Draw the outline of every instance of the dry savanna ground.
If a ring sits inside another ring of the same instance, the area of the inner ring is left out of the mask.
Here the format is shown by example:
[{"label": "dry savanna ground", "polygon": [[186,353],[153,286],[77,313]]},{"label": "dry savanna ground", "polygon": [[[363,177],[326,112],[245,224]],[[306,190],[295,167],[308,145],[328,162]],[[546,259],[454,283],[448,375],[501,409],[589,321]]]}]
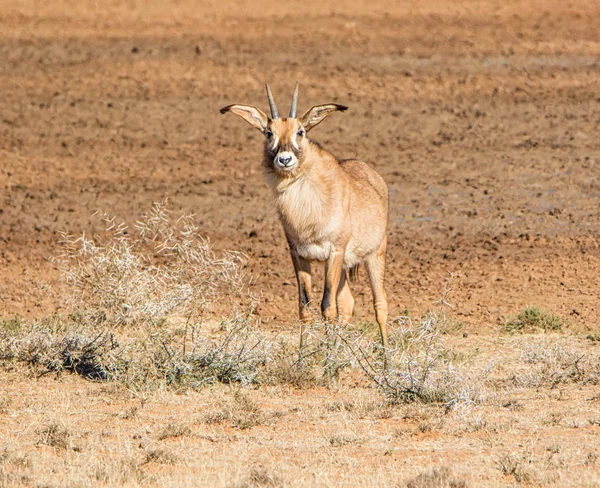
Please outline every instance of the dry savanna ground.
[{"label": "dry savanna ground", "polygon": [[[419,1],[255,2],[6,0],[0,3],[0,451],[0,484],[9,486],[397,486],[401,487],[600,486],[600,273],[600,179],[600,5],[590,1]],[[218,114],[219,107],[236,102],[266,107],[263,83],[269,81],[281,106],[287,107],[295,79],[301,81],[300,110],[331,100],[351,107],[317,127],[311,135],[339,156],[363,158],[385,178],[391,191],[387,287],[394,333],[386,362],[375,337],[369,290],[363,277],[354,286],[357,302],[355,324],[343,329],[314,324],[301,355],[297,352],[296,287],[285,241],[260,170],[261,137],[237,118]],[[168,212],[152,203],[168,199]]]}]

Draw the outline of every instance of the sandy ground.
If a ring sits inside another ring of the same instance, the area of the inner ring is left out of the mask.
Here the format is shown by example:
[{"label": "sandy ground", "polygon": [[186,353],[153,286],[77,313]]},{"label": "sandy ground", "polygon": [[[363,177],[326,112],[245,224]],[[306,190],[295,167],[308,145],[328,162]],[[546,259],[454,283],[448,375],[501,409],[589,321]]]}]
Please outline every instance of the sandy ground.
[{"label": "sandy ground", "polygon": [[[0,9],[0,317],[39,317],[53,312],[61,291],[57,267],[48,259],[61,251],[57,243],[61,232],[90,234],[101,227],[92,213],[103,210],[133,223],[155,202],[169,198],[173,212],[194,212],[203,233],[220,249],[242,250],[248,257],[248,271],[256,277],[252,289],[263,296],[258,312],[266,329],[290,331],[296,327],[296,286],[285,240],[260,168],[262,142],[259,134],[237,118],[219,115],[219,107],[236,102],[266,107],[263,85],[268,80],[281,106],[287,106],[295,80],[301,81],[300,110],[329,101],[349,105],[349,112],[333,116],[310,134],[340,157],[356,157],[367,161],[385,178],[391,191],[387,288],[392,317],[406,310],[417,317],[443,296],[454,307],[446,311],[471,334],[494,335],[503,319],[529,305],[541,305],[566,319],[572,332],[600,332],[600,238],[600,176],[600,4],[588,1],[411,1],[391,3],[384,0],[286,3],[270,0],[218,2],[69,1],[48,2],[3,0]],[[355,287],[358,320],[374,320],[365,277]],[[33,382],[29,387],[52,391],[52,384]],[[48,295],[45,285],[51,285],[58,295]]]},{"label": "sandy ground", "polygon": [[[340,156],[363,158],[385,177],[391,193],[388,288],[392,313],[425,311],[450,286],[449,300],[461,320],[482,331],[526,305],[542,304],[584,328],[599,326],[598,293],[600,165],[598,72],[600,8],[590,2],[407,2],[386,12],[384,3],[318,2],[286,7],[270,2],[198,5],[186,1],[146,8],[144,2],[109,2],[101,7],[87,2],[60,2],[43,8],[34,2],[4,2],[2,9],[0,153],[2,200],[0,212],[1,314],[41,315],[52,305],[39,290],[39,280],[52,281],[57,272],[46,259],[56,254],[58,232],[91,232],[97,224],[90,216],[99,209],[134,222],[154,201],[169,198],[175,211],[195,212],[205,234],[219,247],[244,250],[264,301],[260,309],[264,322],[286,329],[297,313],[295,282],[284,238],[260,169],[261,136],[235,117],[219,115],[218,108],[234,101],[266,106],[263,83],[269,80],[281,105],[287,105],[295,79],[301,80],[300,110],[328,100],[348,104],[351,111],[328,120],[311,135]],[[365,278],[358,287],[360,318],[373,320]]]},{"label": "sandy ground", "polygon": [[[449,410],[434,404],[390,404],[373,391],[346,380],[337,386],[300,389],[284,385],[253,389],[222,385],[191,391],[124,389],[118,385],[93,383],[70,375],[29,376],[21,368],[0,373],[4,389],[0,397],[0,481],[3,486],[203,486],[232,487],[374,487],[445,488],[476,487],[553,487],[592,488],[600,485],[600,406],[597,382],[579,381],[555,385],[530,383],[518,350],[523,346],[545,343],[538,337],[527,336],[495,338],[452,339],[454,350],[473,357],[478,368],[492,358],[499,364],[493,375],[498,387],[489,390],[483,405],[464,405]],[[569,342],[577,356],[598,357],[598,345],[581,339],[551,338],[545,345]],[[406,485],[420,475],[431,476],[435,469],[446,469],[448,473],[434,481]],[[544,369],[529,365],[530,371]]]}]

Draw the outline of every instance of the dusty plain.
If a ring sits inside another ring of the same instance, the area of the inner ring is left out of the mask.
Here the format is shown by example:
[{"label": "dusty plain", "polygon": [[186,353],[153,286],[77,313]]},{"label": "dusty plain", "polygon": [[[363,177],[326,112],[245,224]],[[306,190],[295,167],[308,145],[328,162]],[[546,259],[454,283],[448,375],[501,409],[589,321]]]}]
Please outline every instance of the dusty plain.
[{"label": "dusty plain", "polygon": [[[590,1],[310,1],[289,3],[270,0],[220,2],[73,1],[2,0],[0,8],[0,317],[31,320],[52,314],[61,302],[62,281],[51,257],[59,253],[60,232],[92,234],[100,228],[94,212],[105,211],[133,223],[155,202],[168,198],[174,213],[194,213],[201,230],[217,248],[244,251],[254,293],[262,296],[257,313],[264,331],[290,333],[296,330],[296,287],[287,247],[260,169],[261,136],[237,118],[219,115],[219,107],[236,102],[266,107],[263,85],[268,80],[282,109],[287,108],[295,80],[300,80],[300,111],[328,101],[349,105],[349,112],[333,116],[310,134],[340,157],[358,157],[375,167],[391,188],[387,288],[392,316],[442,310],[453,326],[449,342],[465,355],[480,354],[482,364],[496,353],[518,364],[517,340],[503,331],[505,319],[529,306],[540,306],[564,319],[563,333],[584,356],[597,358],[600,328],[600,4]],[[68,375],[58,377],[3,370],[0,374],[0,484],[34,486],[156,485],[161,486],[405,486],[410,479],[422,486],[518,486],[600,486],[600,406],[597,384],[572,382],[553,387],[496,389],[487,402],[461,413],[433,405],[390,405],[372,389],[345,386],[298,389],[284,385],[251,389],[219,385],[204,390],[136,395],[125,389]],[[206,413],[248,397],[261,416],[251,425],[206,422]],[[365,276],[355,286],[357,322],[373,320]],[[414,478],[441,466],[452,471],[440,485]]]}]

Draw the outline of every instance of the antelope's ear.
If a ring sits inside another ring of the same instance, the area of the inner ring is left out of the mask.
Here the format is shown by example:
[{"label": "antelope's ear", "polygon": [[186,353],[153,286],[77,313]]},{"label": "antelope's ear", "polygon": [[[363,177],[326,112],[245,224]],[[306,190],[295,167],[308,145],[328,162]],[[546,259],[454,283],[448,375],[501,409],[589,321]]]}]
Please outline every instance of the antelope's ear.
[{"label": "antelope's ear", "polygon": [[307,132],[311,129],[317,125],[328,116],[333,113],[337,111],[344,111],[348,109],[348,107],[343,105],[335,104],[326,104],[314,106],[310,109],[300,118],[300,122]]},{"label": "antelope's ear", "polygon": [[233,104],[220,109],[220,113],[224,114],[230,111],[239,116],[245,120],[254,127],[264,133],[268,123],[268,119],[265,113],[264,113],[256,107],[244,105]]}]

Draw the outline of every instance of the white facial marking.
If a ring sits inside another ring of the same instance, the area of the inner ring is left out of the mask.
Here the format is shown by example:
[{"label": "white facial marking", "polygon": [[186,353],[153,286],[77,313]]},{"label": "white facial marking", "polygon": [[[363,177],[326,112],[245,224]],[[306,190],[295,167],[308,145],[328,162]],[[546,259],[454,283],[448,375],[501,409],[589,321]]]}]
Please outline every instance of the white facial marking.
[{"label": "white facial marking", "polygon": [[274,135],[273,138],[273,140],[271,144],[271,150],[273,150],[278,146],[279,140],[278,136],[276,135]]},{"label": "white facial marking", "polygon": [[297,141],[297,137],[293,137],[292,142],[293,145],[296,150],[299,150],[298,142]]}]

